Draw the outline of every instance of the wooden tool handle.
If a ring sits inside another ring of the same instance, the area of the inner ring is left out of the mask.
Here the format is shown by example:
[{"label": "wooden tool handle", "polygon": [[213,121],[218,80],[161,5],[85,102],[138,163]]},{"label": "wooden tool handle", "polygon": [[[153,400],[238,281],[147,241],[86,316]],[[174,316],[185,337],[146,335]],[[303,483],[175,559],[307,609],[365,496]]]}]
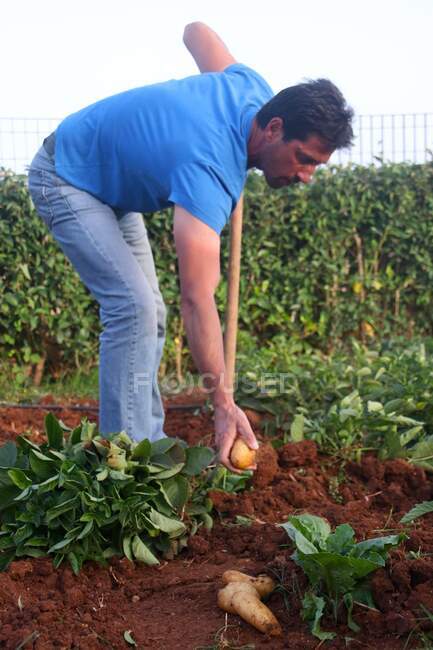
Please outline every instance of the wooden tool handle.
[{"label": "wooden tool handle", "polygon": [[231,218],[230,235],[230,243],[228,277],[228,287],[224,344],[226,375],[226,386],[233,390],[233,385],[235,372],[236,348],[238,321],[239,292],[240,276],[241,243],[242,233],[243,205],[243,194],[242,194],[234,211]]}]

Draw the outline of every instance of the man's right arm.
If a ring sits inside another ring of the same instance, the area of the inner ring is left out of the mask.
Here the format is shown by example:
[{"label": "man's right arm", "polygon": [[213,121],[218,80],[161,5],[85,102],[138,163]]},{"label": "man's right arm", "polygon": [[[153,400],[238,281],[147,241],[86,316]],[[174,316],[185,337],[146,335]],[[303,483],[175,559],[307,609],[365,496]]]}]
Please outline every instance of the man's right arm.
[{"label": "man's right arm", "polygon": [[225,371],[223,337],[214,296],[220,277],[220,239],[218,234],[207,225],[176,204],[174,216],[174,234],[179,267],[181,291],[181,308],[190,349],[195,363],[212,400],[215,411],[215,436],[221,462],[233,470],[229,460],[229,454],[235,439],[239,434],[251,448],[257,448],[256,440],[245,414],[235,405],[233,397],[233,387],[227,384]]}]

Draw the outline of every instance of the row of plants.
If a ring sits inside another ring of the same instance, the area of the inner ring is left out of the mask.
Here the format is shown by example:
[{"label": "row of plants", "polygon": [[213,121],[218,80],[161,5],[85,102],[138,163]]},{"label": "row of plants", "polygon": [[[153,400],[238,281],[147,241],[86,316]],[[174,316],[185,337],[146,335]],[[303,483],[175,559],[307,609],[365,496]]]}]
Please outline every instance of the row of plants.
[{"label": "row of plants", "polygon": [[[241,288],[240,327],[260,345],[280,334],[309,343],[320,349],[328,349],[349,335],[365,340],[400,334],[431,334],[433,324],[431,310],[433,279],[433,162],[420,165],[398,164],[364,167],[360,166],[332,167],[319,171],[312,185],[275,191],[268,188],[262,176],[251,174],[246,185]],[[99,328],[97,307],[35,212],[28,194],[25,177],[3,173],[0,184],[0,236],[3,243],[0,254],[0,342],[3,352],[18,362],[28,364],[35,378],[39,379],[47,362],[51,369],[93,363],[96,357]],[[190,360],[179,310],[179,292],[170,212],[165,211],[145,216],[161,286],[169,311],[169,332],[164,365],[166,372],[176,368],[179,374],[189,367]],[[222,236],[222,274],[228,267],[227,227]],[[223,281],[217,291],[218,306],[223,313],[226,299],[226,285]]]},{"label": "row of plants", "polygon": [[325,453],[335,454],[344,451],[358,456],[364,450],[374,450],[382,459],[403,457],[429,470],[433,468],[433,343],[430,338],[409,343],[405,340],[390,342],[368,347],[352,340],[349,348],[337,350],[328,355],[296,343],[292,345],[280,341],[266,350],[240,355],[236,400],[242,407],[254,409],[268,416],[264,421],[264,431],[273,438],[276,446],[288,441],[298,441],[305,438],[314,440]]}]

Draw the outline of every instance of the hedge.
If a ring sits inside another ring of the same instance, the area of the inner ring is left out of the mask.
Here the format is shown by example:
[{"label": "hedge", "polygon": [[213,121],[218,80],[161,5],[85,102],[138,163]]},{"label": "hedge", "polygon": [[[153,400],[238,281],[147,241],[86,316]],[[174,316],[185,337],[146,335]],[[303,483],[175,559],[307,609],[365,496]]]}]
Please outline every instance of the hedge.
[{"label": "hedge", "polygon": [[[433,334],[432,294],[433,290],[433,162],[421,165],[391,164],[364,166],[331,167],[318,171],[312,184],[277,191],[269,189],[262,177],[254,173],[249,176],[246,189],[241,282],[240,326],[262,345],[277,334],[304,340],[324,350],[352,335],[361,339]],[[96,305],[34,211],[26,187],[26,178],[3,171],[0,182],[0,340],[3,355],[22,363],[39,364],[39,371],[46,360],[54,367],[68,367],[94,361],[97,353],[98,313]],[[188,355],[179,310],[179,292],[172,236],[172,220],[169,211],[145,215],[161,286],[169,311],[169,331],[166,358],[170,366],[176,358],[179,371]],[[228,231],[222,236],[222,270],[226,271],[228,254]],[[223,281],[217,291],[218,309],[224,310],[226,286]]]}]

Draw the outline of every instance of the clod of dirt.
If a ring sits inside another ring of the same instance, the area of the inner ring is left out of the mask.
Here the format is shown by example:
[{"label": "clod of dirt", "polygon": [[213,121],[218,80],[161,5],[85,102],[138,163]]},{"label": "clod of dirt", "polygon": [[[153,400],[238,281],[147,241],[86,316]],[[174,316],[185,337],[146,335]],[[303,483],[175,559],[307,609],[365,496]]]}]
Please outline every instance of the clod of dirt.
[{"label": "clod of dirt", "polygon": [[193,553],[198,555],[202,555],[206,554],[209,550],[210,544],[208,540],[199,535],[195,535],[190,537],[188,541],[188,547]]},{"label": "clod of dirt", "polygon": [[287,443],[280,448],[278,452],[280,464],[283,468],[307,466],[315,464],[318,458],[317,447],[313,441],[307,440],[295,443]]},{"label": "clod of dirt", "polygon": [[228,493],[218,490],[210,490],[208,495],[217,511],[221,513],[226,513],[230,515],[250,515],[254,513],[254,506],[252,500],[246,495],[242,495],[242,498],[238,498],[237,494]]},{"label": "clod of dirt", "polygon": [[269,443],[265,443],[260,446],[256,456],[257,468],[254,474],[252,482],[254,488],[262,488],[271,484],[279,470],[278,461],[278,455],[275,449]]}]

